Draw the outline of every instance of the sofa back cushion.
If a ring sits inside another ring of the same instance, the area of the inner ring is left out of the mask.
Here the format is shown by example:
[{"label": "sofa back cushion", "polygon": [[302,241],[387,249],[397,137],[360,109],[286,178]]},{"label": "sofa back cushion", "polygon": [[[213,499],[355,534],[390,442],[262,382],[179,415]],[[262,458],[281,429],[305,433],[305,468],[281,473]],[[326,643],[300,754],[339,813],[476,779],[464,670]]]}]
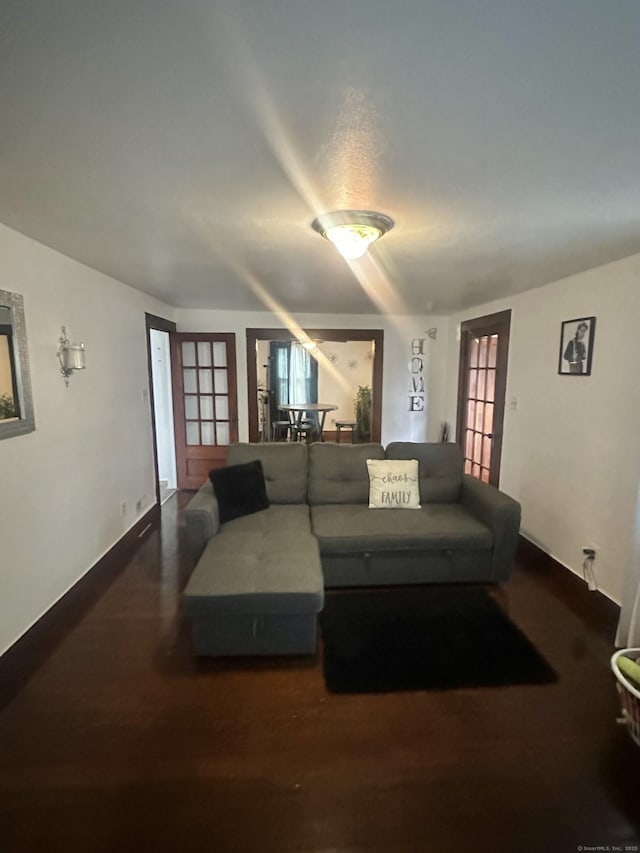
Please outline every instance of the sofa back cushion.
[{"label": "sofa back cushion", "polygon": [[273,504],[298,504],[306,502],[307,488],[307,445],[300,443],[239,443],[230,445],[227,460],[228,465],[242,464],[256,460],[261,460],[269,502]]},{"label": "sofa back cushion", "polygon": [[463,463],[462,451],[457,444],[449,443],[391,442],[386,449],[386,459],[418,459],[419,465],[420,499],[422,503],[442,503],[458,501],[461,494]]},{"label": "sofa back cushion", "polygon": [[369,504],[369,478],[366,459],[385,459],[384,450],[380,444],[373,443],[361,444],[345,444],[339,445],[319,442],[309,446],[309,461],[308,500],[310,505],[337,504]]}]

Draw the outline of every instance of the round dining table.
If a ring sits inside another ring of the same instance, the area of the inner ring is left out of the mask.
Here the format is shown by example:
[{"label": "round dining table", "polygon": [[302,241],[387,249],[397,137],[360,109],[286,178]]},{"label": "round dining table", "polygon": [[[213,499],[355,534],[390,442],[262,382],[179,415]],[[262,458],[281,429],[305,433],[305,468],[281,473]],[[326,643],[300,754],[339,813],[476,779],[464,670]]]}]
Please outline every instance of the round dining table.
[{"label": "round dining table", "polygon": [[291,418],[294,428],[300,429],[305,415],[318,415],[319,441],[324,441],[323,435],[325,419],[328,412],[338,410],[338,405],[329,403],[301,403],[299,404],[282,404],[278,407],[280,411],[285,412]]}]

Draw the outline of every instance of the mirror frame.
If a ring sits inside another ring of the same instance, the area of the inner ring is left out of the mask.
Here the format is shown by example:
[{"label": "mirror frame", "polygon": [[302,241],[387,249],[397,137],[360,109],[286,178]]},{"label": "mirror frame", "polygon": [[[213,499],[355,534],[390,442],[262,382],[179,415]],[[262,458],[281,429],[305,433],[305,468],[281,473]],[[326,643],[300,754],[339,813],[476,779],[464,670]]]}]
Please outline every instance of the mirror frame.
[{"label": "mirror frame", "polygon": [[24,310],[23,297],[19,294],[4,290],[0,290],[0,306],[10,309],[13,334],[13,352],[20,413],[20,418],[16,420],[0,421],[0,440],[29,433],[35,430],[35,422],[33,406]]},{"label": "mirror frame", "polygon": [[[310,338],[318,338],[327,341],[345,342],[352,341],[374,341],[374,354],[372,368],[372,390],[371,441],[380,443],[381,439],[383,350],[384,346],[384,331],[380,329],[304,329],[305,334]],[[256,442],[260,440],[258,420],[257,392],[258,384],[256,356],[257,340],[296,340],[297,336],[288,329],[260,329],[246,328],[248,409],[249,442]]]}]

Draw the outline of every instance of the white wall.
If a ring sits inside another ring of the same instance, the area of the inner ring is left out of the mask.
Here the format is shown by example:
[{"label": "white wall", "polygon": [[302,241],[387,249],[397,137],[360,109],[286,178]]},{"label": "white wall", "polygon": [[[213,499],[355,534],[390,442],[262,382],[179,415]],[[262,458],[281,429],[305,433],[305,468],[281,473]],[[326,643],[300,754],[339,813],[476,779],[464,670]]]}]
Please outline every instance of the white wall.
[{"label": "white wall", "polygon": [[[364,341],[334,342],[327,341],[318,345],[318,350],[328,360],[321,362],[318,377],[318,400],[338,405],[337,410],[327,413],[325,425],[326,430],[334,430],[336,420],[355,420],[355,397],[360,386],[372,386],[372,373],[373,363],[371,343]],[[321,364],[327,364],[331,369],[325,369]]]},{"label": "white wall", "polygon": [[[637,330],[640,317],[640,254],[508,299],[493,302],[450,318],[449,355],[446,410],[450,421],[455,424],[458,353],[456,326],[462,321],[511,307],[512,317],[501,477],[501,488],[521,501],[523,509],[522,532],[546,552],[582,576],[582,545],[595,545],[598,551],[595,569],[599,588],[617,603],[622,599],[625,577],[633,564],[640,468],[640,385],[637,374],[640,363],[640,337]],[[557,375],[561,321],[587,316],[597,317],[592,372],[590,377]],[[515,398],[517,410],[509,406]]]},{"label": "white wall", "polygon": [[[382,317],[378,315],[305,315],[296,315],[295,321],[301,328],[365,328],[384,330],[382,430],[382,444],[397,440],[413,441],[438,440],[441,422],[444,418],[448,323],[446,318],[431,317]],[[197,309],[176,309],[175,317],[179,331],[235,333],[236,343],[238,378],[239,437],[242,442],[248,440],[247,363],[246,352],[246,328],[284,328],[283,319],[269,312],[240,312]],[[408,401],[410,374],[411,342],[413,338],[425,338],[425,368],[426,404],[424,412],[410,412]],[[426,335],[426,329],[438,328],[437,338],[433,340]]]},{"label": "white wall", "polygon": [[[36,428],[31,434],[0,441],[0,653],[6,649],[91,567],[155,501],[155,491],[146,348],[145,311],[171,318],[171,308],[0,225],[0,288],[23,294],[30,363]],[[56,354],[62,324],[72,340],[85,342],[87,370],[73,374],[67,389],[61,376]],[[136,513],[136,502],[143,499],[143,507]],[[121,514],[121,502],[126,502],[125,516]]]}]

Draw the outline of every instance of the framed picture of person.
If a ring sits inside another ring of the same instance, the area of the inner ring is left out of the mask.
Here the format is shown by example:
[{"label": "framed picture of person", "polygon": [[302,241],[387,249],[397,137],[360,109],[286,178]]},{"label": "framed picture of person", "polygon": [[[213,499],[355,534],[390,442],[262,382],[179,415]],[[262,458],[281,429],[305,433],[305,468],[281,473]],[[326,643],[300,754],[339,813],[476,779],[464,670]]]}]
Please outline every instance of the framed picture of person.
[{"label": "framed picture of person", "polygon": [[592,317],[585,317],[562,322],[561,327],[558,373],[562,375],[578,375],[587,376],[591,374],[596,318]]}]

